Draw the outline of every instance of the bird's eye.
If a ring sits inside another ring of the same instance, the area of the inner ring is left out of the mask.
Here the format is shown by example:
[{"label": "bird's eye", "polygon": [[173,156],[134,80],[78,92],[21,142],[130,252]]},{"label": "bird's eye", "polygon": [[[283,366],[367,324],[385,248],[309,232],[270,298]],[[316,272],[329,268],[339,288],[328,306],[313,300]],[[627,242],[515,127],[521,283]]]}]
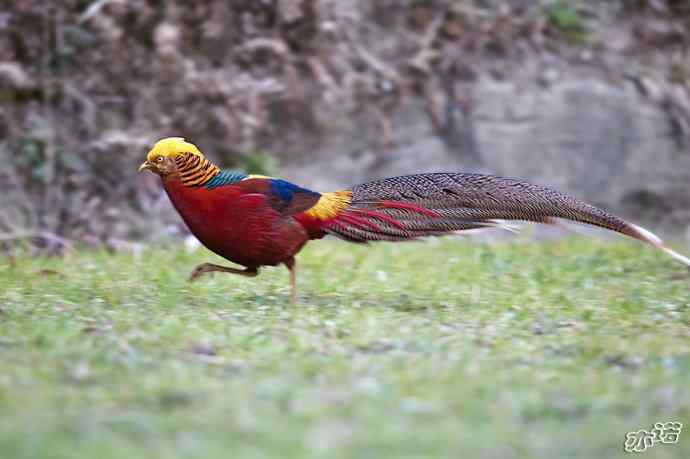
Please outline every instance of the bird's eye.
[{"label": "bird's eye", "polygon": [[157,162],[161,162],[163,161],[163,157],[161,156],[157,157],[156,160]]}]

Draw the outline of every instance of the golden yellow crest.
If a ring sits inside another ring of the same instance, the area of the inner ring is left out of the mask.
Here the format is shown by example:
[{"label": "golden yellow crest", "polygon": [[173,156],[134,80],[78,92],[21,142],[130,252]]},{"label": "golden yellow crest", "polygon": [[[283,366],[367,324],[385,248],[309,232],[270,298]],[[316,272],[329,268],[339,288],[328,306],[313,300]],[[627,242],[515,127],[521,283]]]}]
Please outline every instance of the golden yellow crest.
[{"label": "golden yellow crest", "polygon": [[187,153],[193,154],[203,158],[203,155],[197,147],[193,144],[185,141],[185,139],[180,137],[170,137],[159,140],[149,152],[147,156],[147,160],[153,162],[158,156],[172,157]]}]

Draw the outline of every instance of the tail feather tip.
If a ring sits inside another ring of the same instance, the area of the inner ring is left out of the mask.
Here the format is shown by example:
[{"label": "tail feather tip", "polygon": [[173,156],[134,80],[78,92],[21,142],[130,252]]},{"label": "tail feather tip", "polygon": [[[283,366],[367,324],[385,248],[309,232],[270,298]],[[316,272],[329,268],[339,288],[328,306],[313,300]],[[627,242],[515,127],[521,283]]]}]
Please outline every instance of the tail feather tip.
[{"label": "tail feather tip", "polygon": [[664,246],[662,240],[656,235],[650,231],[638,225],[630,224],[634,231],[638,233],[642,239],[656,246],[660,247]]},{"label": "tail feather tip", "polygon": [[670,256],[676,260],[682,263],[690,268],[690,258],[687,257],[677,252],[666,246],[660,238],[650,231],[646,229],[636,225],[631,224],[631,227],[640,235],[642,239],[648,242],[657,247]]},{"label": "tail feather tip", "polygon": [[689,268],[690,268],[690,258],[687,257],[665,246],[661,246],[661,250],[662,250],[673,258],[680,262],[684,264]]}]

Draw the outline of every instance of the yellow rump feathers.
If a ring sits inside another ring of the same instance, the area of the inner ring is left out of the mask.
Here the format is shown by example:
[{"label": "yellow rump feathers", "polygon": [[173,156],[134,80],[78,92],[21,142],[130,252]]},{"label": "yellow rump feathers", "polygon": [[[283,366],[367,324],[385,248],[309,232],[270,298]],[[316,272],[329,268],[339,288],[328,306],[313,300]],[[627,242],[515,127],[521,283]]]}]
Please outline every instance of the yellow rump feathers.
[{"label": "yellow rump feathers", "polygon": [[151,162],[155,162],[156,158],[161,156],[166,157],[173,157],[188,153],[204,158],[203,155],[199,149],[193,144],[185,141],[185,139],[180,137],[169,137],[159,140],[149,152],[146,159]]},{"label": "yellow rump feathers", "polygon": [[316,204],[305,212],[306,215],[323,220],[327,220],[335,217],[344,210],[351,204],[352,196],[352,191],[348,190],[344,190],[340,191],[323,193]]}]

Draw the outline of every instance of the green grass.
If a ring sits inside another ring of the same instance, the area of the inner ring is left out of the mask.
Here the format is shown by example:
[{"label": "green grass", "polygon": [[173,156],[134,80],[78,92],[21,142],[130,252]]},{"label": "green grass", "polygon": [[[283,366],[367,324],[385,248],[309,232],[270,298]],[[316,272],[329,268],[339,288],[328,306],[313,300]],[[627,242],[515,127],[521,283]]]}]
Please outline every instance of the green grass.
[{"label": "green grass", "polygon": [[301,305],[289,305],[287,270],[267,268],[255,279],[216,274],[189,285],[185,279],[196,262],[219,260],[202,249],[190,255],[172,246],[147,250],[140,257],[79,251],[63,259],[21,260],[13,267],[0,260],[0,458],[279,458],[486,457],[501,458],[554,457],[609,458],[626,456],[622,449],[625,432],[651,427],[655,421],[681,421],[687,426],[676,445],[657,445],[643,457],[690,457],[690,279],[683,267],[658,252],[628,240],[612,243],[576,238],[561,242],[484,245],[444,239],[424,243],[354,246],[331,240],[311,244],[299,258]]}]

